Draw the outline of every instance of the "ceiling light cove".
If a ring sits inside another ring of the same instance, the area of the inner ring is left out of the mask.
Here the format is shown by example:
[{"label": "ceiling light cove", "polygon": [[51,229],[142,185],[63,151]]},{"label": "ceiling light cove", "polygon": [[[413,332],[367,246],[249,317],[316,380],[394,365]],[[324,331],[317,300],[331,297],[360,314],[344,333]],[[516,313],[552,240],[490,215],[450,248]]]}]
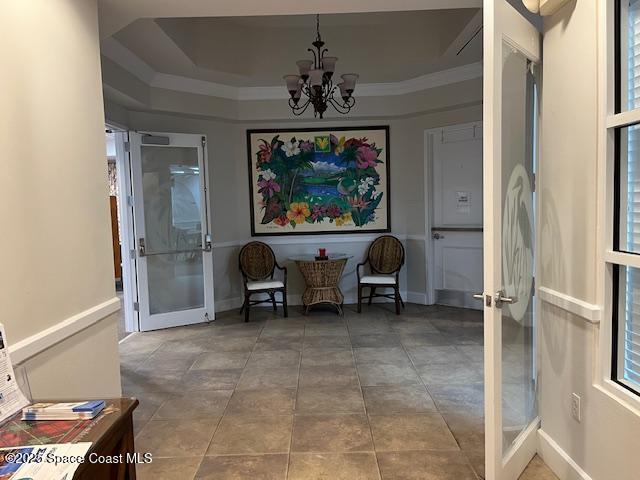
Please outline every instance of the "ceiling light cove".
[{"label": "ceiling light cove", "polygon": [[287,75],[283,77],[290,95],[289,105],[295,115],[302,115],[311,104],[314,110],[314,117],[323,118],[324,113],[330,104],[338,113],[347,114],[355,104],[354,91],[359,74],[351,73],[341,75],[342,81],[336,84],[333,81],[337,57],[326,56],[328,49],[324,47],[325,43],[321,37],[319,29],[319,15],[316,15],[316,40],[312,43],[313,47],[307,50],[313,54],[313,60],[307,59],[296,61],[299,71],[299,75],[295,74]]}]

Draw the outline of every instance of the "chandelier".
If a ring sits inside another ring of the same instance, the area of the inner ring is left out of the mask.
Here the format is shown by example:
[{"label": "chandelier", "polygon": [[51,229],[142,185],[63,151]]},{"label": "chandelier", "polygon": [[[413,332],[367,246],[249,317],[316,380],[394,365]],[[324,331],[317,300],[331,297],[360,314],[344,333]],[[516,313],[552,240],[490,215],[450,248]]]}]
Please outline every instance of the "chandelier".
[{"label": "chandelier", "polygon": [[287,75],[283,77],[290,95],[288,102],[294,115],[302,115],[310,105],[314,106],[314,117],[322,117],[329,104],[338,112],[342,114],[347,114],[355,104],[355,100],[352,95],[359,75],[354,73],[343,74],[339,83],[334,83],[333,78],[337,57],[324,56],[328,51],[319,31],[319,15],[316,15],[316,28],[317,32],[316,39],[312,44],[314,48],[307,48],[313,55],[313,60],[304,59],[296,62],[300,75]]}]

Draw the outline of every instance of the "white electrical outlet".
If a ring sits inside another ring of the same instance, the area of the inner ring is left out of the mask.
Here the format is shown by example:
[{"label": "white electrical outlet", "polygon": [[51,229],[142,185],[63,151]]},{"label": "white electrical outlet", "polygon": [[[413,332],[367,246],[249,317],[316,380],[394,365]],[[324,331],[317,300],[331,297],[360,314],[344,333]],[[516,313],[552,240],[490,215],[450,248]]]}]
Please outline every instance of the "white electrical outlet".
[{"label": "white electrical outlet", "polygon": [[572,393],[571,398],[571,415],[576,421],[580,422],[581,420],[581,397],[576,393]]}]

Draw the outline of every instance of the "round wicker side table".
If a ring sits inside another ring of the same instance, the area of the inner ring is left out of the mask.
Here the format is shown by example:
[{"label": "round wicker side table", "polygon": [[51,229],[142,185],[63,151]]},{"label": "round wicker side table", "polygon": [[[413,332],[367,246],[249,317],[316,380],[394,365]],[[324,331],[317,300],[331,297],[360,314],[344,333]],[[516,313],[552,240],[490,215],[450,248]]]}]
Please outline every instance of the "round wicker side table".
[{"label": "round wicker side table", "polygon": [[297,265],[306,283],[306,288],[302,297],[302,301],[304,308],[304,314],[306,315],[312,306],[320,304],[327,304],[335,306],[339,314],[343,315],[342,305],[344,300],[344,296],[339,287],[339,283],[347,261],[350,256],[342,254],[333,254],[326,260],[316,260],[313,255],[305,255],[291,258]]}]

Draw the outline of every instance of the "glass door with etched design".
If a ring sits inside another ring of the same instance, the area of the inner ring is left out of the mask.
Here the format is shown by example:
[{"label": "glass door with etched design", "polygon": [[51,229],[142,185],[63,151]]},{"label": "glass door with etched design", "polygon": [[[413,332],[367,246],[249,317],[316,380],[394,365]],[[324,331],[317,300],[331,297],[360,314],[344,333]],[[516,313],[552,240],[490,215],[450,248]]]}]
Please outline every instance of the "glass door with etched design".
[{"label": "glass door with etched design", "polygon": [[487,0],[485,4],[484,17],[484,267],[485,377],[486,478],[494,480],[516,480],[536,451],[537,411],[537,369],[535,359],[536,337],[534,281],[536,258],[536,239],[535,174],[537,153],[539,88],[537,79],[541,64],[540,35],[533,25],[504,0]]}]

